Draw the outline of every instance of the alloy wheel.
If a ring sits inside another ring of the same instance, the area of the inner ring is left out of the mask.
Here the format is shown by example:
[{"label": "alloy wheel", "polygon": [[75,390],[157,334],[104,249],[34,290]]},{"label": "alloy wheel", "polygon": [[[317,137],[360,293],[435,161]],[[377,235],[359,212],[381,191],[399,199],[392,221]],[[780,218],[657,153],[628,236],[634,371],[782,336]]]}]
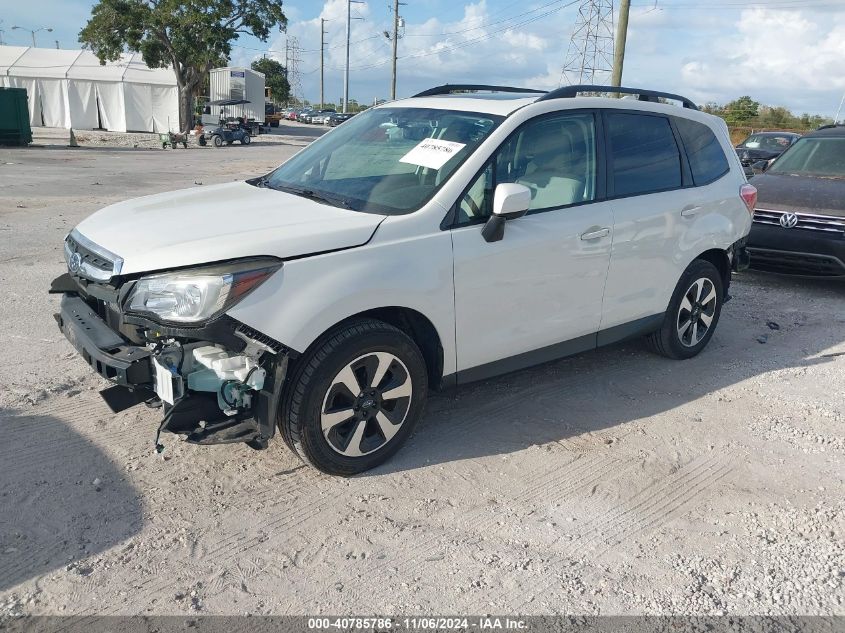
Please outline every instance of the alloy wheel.
[{"label": "alloy wheel", "polygon": [[405,364],[396,356],[387,352],[372,352],[358,357],[340,370],[332,381],[323,401],[321,412],[321,426],[324,437],[333,450],[347,457],[358,457],[374,452],[389,442],[401,428],[409,411],[413,392],[410,374]]},{"label": "alloy wheel", "polygon": [[680,342],[686,347],[694,347],[705,337],[711,326],[717,307],[717,295],[714,283],[708,278],[704,277],[694,281],[684,294],[680,304],[676,322],[677,331]]}]

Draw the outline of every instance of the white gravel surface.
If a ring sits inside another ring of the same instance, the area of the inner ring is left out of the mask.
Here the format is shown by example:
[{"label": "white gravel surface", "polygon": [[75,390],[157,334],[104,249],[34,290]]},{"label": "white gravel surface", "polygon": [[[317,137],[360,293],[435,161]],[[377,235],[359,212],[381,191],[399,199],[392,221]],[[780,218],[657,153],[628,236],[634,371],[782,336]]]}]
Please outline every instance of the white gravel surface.
[{"label": "white gravel surface", "polygon": [[329,478],[301,465],[278,440],[261,453],[241,445],[197,447],[168,436],[162,456],[152,450],[158,413],[140,407],[112,416],[96,392],[104,387],[59,333],[52,318],[58,301],[45,293],[50,281],[63,271],[62,236],[83,217],[116,200],[164,190],[222,182],[267,172],[316,132],[296,125],[295,136],[241,148],[173,150],[36,148],[0,151],[0,351],[0,617],[16,614],[311,614],[318,613],[845,614],[845,432],[845,285],[749,274],[737,276],[715,337],[702,356],[677,363],[651,355],[636,341],[433,396],[416,434],[391,463],[355,479]]}]

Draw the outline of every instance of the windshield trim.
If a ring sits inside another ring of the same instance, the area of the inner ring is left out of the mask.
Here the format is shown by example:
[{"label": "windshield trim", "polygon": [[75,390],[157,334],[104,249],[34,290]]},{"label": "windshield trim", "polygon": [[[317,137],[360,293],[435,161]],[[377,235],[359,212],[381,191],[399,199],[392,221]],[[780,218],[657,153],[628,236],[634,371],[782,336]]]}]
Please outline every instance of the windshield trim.
[{"label": "windshield trim", "polygon": [[[314,190],[313,193],[324,198],[336,198],[344,200],[341,204],[333,204],[326,199],[325,203],[340,209],[376,215],[401,216],[416,213],[426,206],[461,169],[465,162],[483,147],[496,130],[501,126],[510,115],[493,114],[486,112],[469,111],[446,108],[397,106],[387,105],[376,107],[360,113],[353,118],[363,117],[371,112],[389,110],[437,110],[447,113],[452,113],[489,119],[493,121],[493,125],[487,132],[486,136],[473,151],[467,153],[452,169],[451,173],[432,189],[430,193],[420,200],[419,204],[408,209],[400,209],[371,202],[363,202],[359,209],[359,200]],[[295,185],[273,186],[269,181],[271,175],[299,154],[297,153],[265,176],[247,181],[256,186],[266,186],[272,190],[283,191],[297,195],[292,189],[300,189]],[[327,135],[323,135],[313,142],[318,142]],[[300,150],[305,151],[311,144]]]}]

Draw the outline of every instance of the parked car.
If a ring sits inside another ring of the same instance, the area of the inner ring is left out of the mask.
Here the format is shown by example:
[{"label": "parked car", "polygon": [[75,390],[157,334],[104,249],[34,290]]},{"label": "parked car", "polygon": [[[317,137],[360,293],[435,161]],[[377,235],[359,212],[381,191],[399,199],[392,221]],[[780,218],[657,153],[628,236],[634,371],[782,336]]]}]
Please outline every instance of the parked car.
[{"label": "parked car", "polygon": [[331,127],[337,126],[353,117],[355,113],[334,113],[327,117],[325,124]]},{"label": "parked car", "polygon": [[318,124],[325,124],[328,118],[332,115],[336,113],[336,111],[331,109],[326,109],[315,112],[311,117],[311,123]]},{"label": "parked car", "polygon": [[801,138],[766,169],[763,174],[755,177],[753,182],[760,192],[748,245],[753,267],[774,272],[827,277],[845,277],[845,125],[824,127]]},{"label": "parked car", "polygon": [[310,117],[316,112],[311,108],[309,107],[304,109],[300,110],[297,116],[297,121],[305,123],[310,123]]},{"label": "parked car", "polygon": [[769,161],[776,158],[798,140],[802,135],[790,132],[759,132],[752,134],[736,146],[736,152],[748,177],[754,176],[752,165],[761,161]]},{"label": "parked car", "polygon": [[[350,475],[384,462],[406,441],[422,414],[429,390],[491,377],[633,337],[646,336],[656,352],[677,360],[695,356],[708,344],[717,325],[734,268],[741,268],[756,195],[733,154],[726,125],[682,97],[644,90],[617,89],[638,94],[638,101],[576,96],[591,87],[569,86],[549,92],[487,87],[500,94],[451,94],[479,86],[441,86],[404,100],[369,109],[308,146],[271,173],[250,180],[147,196],[106,207],[74,227],[64,243],[68,272],[54,281],[50,291],[62,294],[58,324],[70,342],[99,374],[117,384],[103,393],[115,411],[158,397],[165,415],[159,429],[181,434],[194,443],[242,442],[264,449],[278,428],[288,445],[305,461],[328,473]],[[657,102],[659,97],[680,100],[684,107]]]}]

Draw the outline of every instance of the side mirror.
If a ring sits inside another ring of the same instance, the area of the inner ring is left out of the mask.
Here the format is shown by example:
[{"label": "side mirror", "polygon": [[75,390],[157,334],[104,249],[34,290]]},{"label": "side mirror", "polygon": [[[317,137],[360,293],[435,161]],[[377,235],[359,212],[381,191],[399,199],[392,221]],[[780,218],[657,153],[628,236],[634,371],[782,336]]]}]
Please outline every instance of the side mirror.
[{"label": "side mirror", "polygon": [[755,175],[763,174],[768,168],[770,164],[770,160],[761,160],[752,164],[752,170]]},{"label": "side mirror", "polygon": [[517,219],[526,214],[529,208],[531,199],[531,192],[529,188],[523,185],[514,183],[502,183],[497,186],[494,193],[493,207],[492,214],[482,230],[482,237],[488,242],[493,242],[501,240],[504,234],[505,221]]}]

